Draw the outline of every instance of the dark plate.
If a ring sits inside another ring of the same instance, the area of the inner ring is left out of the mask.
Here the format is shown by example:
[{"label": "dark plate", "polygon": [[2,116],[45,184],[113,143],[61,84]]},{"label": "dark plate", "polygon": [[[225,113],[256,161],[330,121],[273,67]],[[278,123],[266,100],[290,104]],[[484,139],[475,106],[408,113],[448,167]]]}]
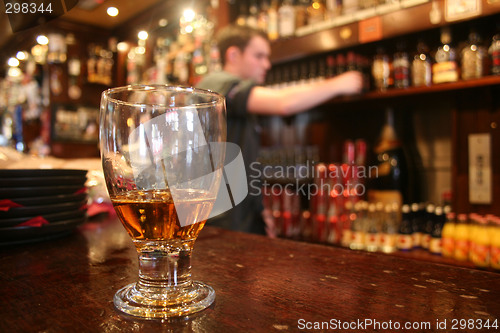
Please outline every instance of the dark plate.
[{"label": "dark plate", "polygon": [[37,187],[27,187],[5,188],[0,188],[0,199],[9,199],[13,201],[17,198],[26,198],[33,197],[48,196],[66,194],[74,194],[85,187],[77,185],[75,186],[59,186]]},{"label": "dark plate", "polygon": [[32,177],[20,178],[16,177],[8,178],[0,178],[0,187],[28,187],[51,186],[60,186],[79,185],[83,187],[87,179],[86,176],[65,176],[55,177],[50,176],[46,177]]},{"label": "dark plate", "polygon": [[82,206],[86,204],[86,200],[81,200],[72,202],[60,203],[56,201],[52,204],[39,206],[19,207],[11,208],[7,211],[0,211],[0,220],[13,218],[32,217],[40,215],[49,214],[79,210]]},{"label": "dark plate", "polygon": [[64,220],[80,218],[86,215],[86,210],[84,209],[80,210],[76,209],[70,211],[51,214],[37,214],[33,216],[28,217],[10,218],[6,219],[0,218],[0,234],[6,228],[14,227],[33,218],[37,216],[41,216],[49,222],[49,224],[62,221]]},{"label": "dark plate", "polygon": [[39,227],[16,227],[4,228],[0,230],[0,245],[9,245],[29,243],[48,240],[68,235],[78,226],[82,224],[86,221],[86,216],[77,218],[64,220]]},{"label": "dark plate", "polygon": [[79,202],[87,198],[87,193],[79,193],[77,194],[69,194],[50,196],[19,198],[11,199],[11,200],[23,206],[32,206],[49,205],[55,203],[73,202],[74,201]]},{"label": "dark plate", "polygon": [[2,169],[0,172],[0,178],[15,178],[13,177],[22,178],[47,177],[60,177],[71,176],[82,177],[87,174],[87,170],[63,169]]}]

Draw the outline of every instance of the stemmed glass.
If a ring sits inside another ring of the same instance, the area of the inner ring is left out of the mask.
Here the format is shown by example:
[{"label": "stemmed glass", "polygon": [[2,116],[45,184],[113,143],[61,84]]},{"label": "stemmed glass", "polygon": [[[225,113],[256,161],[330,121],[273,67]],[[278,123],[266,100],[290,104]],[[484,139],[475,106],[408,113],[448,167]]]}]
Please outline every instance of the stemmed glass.
[{"label": "stemmed glass", "polygon": [[103,170],[109,195],[119,218],[136,246],[139,259],[139,277],[138,282],[127,285],[115,294],[114,301],[116,308],[130,315],[146,318],[163,318],[186,315],[205,309],[214,301],[215,293],[211,286],[192,280],[190,259],[195,240],[210,215],[218,193],[224,165],[226,131],[225,114],[225,99],[220,95],[206,90],[158,85],[141,85],[114,88],[103,92],[101,100],[100,129],[100,146]]}]

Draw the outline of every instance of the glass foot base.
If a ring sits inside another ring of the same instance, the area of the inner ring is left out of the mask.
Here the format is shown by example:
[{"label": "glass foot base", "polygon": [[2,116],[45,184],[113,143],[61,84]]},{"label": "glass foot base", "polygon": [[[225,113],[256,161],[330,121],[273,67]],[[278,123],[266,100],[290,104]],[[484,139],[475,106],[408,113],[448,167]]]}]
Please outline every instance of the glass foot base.
[{"label": "glass foot base", "polygon": [[215,291],[209,286],[200,282],[194,281],[187,292],[177,293],[174,298],[167,293],[157,293],[151,294],[143,292],[137,288],[137,283],[130,284],[119,290],[114,297],[114,304],[117,309],[129,315],[135,316],[148,319],[176,317],[188,315],[202,310],[210,306],[213,302],[215,298]]}]

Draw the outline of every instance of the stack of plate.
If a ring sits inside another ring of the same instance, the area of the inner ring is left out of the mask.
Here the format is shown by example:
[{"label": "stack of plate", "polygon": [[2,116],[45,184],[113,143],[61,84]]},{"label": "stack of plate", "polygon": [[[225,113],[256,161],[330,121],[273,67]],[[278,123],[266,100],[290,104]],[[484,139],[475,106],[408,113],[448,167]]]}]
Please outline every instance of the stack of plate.
[{"label": "stack of plate", "polygon": [[12,244],[44,240],[62,236],[70,233],[79,225],[85,222],[86,216],[87,191],[85,186],[87,170],[53,169],[23,169],[21,170],[0,170],[0,244]]}]

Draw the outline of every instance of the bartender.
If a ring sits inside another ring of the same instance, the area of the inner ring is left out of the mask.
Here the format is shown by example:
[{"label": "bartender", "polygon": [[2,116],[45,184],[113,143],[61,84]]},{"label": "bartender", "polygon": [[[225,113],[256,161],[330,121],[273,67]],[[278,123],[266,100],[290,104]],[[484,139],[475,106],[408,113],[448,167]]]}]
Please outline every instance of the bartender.
[{"label": "bartender", "polygon": [[[269,40],[264,32],[247,26],[229,25],[222,29],[216,38],[220,53],[223,71],[210,73],[198,83],[197,88],[207,89],[220,93],[226,97],[227,118],[227,141],[237,144],[241,148],[248,178],[251,178],[249,165],[257,159],[260,142],[256,116],[288,116],[306,111],[336,96],[357,94],[361,92],[362,86],[362,73],[355,71],[349,71],[335,77],[312,83],[296,86],[292,86],[277,90],[261,86],[265,81],[267,71],[271,68],[270,55],[271,49]],[[267,214],[263,214],[262,197],[250,192],[246,199],[231,210],[210,220],[212,225],[234,230],[262,234],[266,234],[265,222]]]}]

